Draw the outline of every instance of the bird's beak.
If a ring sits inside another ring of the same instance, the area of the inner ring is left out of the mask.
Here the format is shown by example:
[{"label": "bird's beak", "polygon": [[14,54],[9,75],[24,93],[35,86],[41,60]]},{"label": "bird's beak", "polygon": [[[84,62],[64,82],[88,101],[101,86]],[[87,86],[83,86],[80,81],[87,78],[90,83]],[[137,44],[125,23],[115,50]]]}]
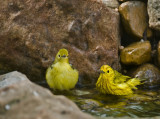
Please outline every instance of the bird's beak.
[{"label": "bird's beak", "polygon": [[98,73],[106,73],[102,70],[98,70]]},{"label": "bird's beak", "polygon": [[67,56],[65,55],[61,56],[61,57],[65,58]]}]

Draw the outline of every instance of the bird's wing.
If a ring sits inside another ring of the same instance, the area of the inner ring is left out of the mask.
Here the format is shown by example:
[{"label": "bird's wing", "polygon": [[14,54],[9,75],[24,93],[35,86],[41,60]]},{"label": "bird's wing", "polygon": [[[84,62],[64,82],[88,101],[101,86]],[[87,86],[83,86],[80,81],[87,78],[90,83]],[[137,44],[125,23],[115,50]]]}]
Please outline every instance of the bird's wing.
[{"label": "bird's wing", "polygon": [[74,70],[76,70],[72,64],[70,64],[71,68]]},{"label": "bird's wing", "polygon": [[53,63],[51,66],[49,66],[48,70],[47,68],[46,77],[47,83],[49,84],[50,88],[53,88],[53,84],[54,84],[52,79],[54,79],[56,75],[54,74],[57,74],[57,70],[55,68]]},{"label": "bird's wing", "polygon": [[125,83],[127,80],[128,79],[132,78],[131,77],[123,75],[117,71],[115,69],[114,72],[115,76],[114,81],[115,84]]}]

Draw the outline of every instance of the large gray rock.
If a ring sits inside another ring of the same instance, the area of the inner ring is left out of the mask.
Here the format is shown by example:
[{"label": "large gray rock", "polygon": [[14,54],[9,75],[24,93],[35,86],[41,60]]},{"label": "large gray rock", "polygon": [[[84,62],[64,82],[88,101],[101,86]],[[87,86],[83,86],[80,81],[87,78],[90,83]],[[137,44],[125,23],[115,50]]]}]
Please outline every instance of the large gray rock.
[{"label": "large gray rock", "polygon": [[154,29],[160,31],[160,0],[148,0],[148,5],[147,9],[148,7],[149,21],[149,26]]},{"label": "large gray rock", "polygon": [[48,90],[30,82],[26,77],[26,76],[20,73],[16,72],[13,72],[0,76],[0,119],[93,119],[95,118],[91,116],[82,112],[74,103],[65,97],[63,96],[58,96],[54,95]]},{"label": "large gray rock", "polygon": [[8,86],[9,86],[23,82],[25,82],[30,83],[30,82],[25,75],[22,74],[16,71],[9,73],[5,75],[1,75],[0,78],[0,89],[3,88],[7,87]]},{"label": "large gray rock", "polygon": [[0,67],[4,68],[10,71],[13,70],[17,70],[25,73],[30,80],[40,80],[45,78],[45,71],[48,66],[52,63],[55,56],[59,49],[63,48],[67,48],[69,52],[70,63],[74,65],[72,66],[77,69],[84,80],[89,80],[97,79],[98,76],[97,69],[99,69],[102,64],[107,64],[112,65],[113,69],[118,69],[119,64],[118,55],[118,47],[120,39],[119,28],[119,13],[113,9],[107,7],[103,4],[92,0],[57,0],[31,0],[27,1],[17,0],[9,0],[11,1],[2,0],[0,7]]}]

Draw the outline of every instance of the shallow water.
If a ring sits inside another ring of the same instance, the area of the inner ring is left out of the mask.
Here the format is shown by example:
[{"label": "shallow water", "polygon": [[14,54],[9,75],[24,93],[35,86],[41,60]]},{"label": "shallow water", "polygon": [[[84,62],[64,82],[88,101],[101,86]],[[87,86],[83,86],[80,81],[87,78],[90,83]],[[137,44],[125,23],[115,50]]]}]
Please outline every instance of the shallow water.
[{"label": "shallow water", "polygon": [[153,90],[155,91],[149,90],[139,90],[135,92],[135,94],[128,96],[123,96],[105,95],[101,94],[94,88],[95,89],[90,89],[85,88],[81,89],[75,89],[68,91],[51,91],[56,95],[64,95],[76,103],[82,111],[89,113],[96,116],[105,117],[110,117],[108,116],[117,117],[123,117],[127,116],[134,117],[149,117],[160,116],[160,91],[158,90]]}]

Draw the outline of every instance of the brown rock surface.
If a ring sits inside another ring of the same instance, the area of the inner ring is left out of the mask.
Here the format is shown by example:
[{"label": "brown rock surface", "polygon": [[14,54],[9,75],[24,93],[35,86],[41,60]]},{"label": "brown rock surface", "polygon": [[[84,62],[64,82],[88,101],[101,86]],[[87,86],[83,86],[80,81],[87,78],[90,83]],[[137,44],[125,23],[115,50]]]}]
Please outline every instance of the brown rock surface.
[{"label": "brown rock surface", "polygon": [[135,64],[133,65],[138,65],[148,62],[151,58],[151,45],[149,41],[145,41],[143,42],[137,42],[132,44],[128,46],[123,49],[122,50],[120,54],[121,62],[124,64],[128,65]]},{"label": "brown rock surface", "polygon": [[160,72],[158,68],[151,64],[146,64],[142,65],[135,70],[132,74],[132,77],[137,77],[141,79],[145,79],[144,84],[143,83],[142,87],[147,88],[153,88],[159,86],[160,86]]},{"label": "brown rock surface", "polygon": [[158,63],[160,66],[160,41],[159,41],[157,50],[158,52]]},{"label": "brown rock surface", "polygon": [[70,63],[78,70],[83,79],[97,79],[98,75],[96,72],[102,64],[107,64],[112,65],[113,69],[118,69],[118,45],[120,40],[119,31],[119,13],[112,9],[106,7],[102,4],[91,0],[72,0],[68,1],[60,0],[39,0],[41,1],[33,0],[27,1],[15,0],[17,1],[12,0],[8,1],[1,1],[0,10],[0,65],[3,69],[6,68],[10,71],[15,69],[24,73],[32,80],[37,80],[44,79],[45,73],[46,68],[51,64],[58,50],[62,48],[67,48],[69,52]]},{"label": "brown rock surface", "polygon": [[[117,0],[100,0],[105,6],[112,8],[118,8],[119,6],[119,4]],[[99,0],[98,0],[98,1],[99,1]]]},{"label": "brown rock surface", "polygon": [[[127,33],[131,34],[137,37],[142,38],[143,36],[143,34],[145,30],[148,26],[147,12],[147,8],[145,4],[146,3],[144,3],[140,1],[129,1],[122,3],[119,7],[119,11],[122,17],[122,19],[123,25]],[[147,29],[147,37],[151,37],[152,35],[152,31],[149,29]]]},{"label": "brown rock surface", "polygon": [[148,0],[148,5],[147,9],[148,7],[149,21],[149,26],[154,29],[160,31],[160,13],[159,15],[160,11],[160,0]]},{"label": "brown rock surface", "polygon": [[82,112],[74,103],[65,97],[63,96],[58,96],[54,95],[48,90],[30,82],[26,77],[26,76],[20,73],[16,72],[12,72],[7,74],[0,76],[0,119],[51,119],[93,119],[95,118],[91,116]]},{"label": "brown rock surface", "polygon": [[[139,1],[137,0],[117,0],[120,2],[133,1]],[[138,0],[140,1],[147,2],[147,0]]]},{"label": "brown rock surface", "polygon": [[[119,0],[119,2],[126,2],[127,0]],[[129,0],[128,0],[129,1]]]}]

